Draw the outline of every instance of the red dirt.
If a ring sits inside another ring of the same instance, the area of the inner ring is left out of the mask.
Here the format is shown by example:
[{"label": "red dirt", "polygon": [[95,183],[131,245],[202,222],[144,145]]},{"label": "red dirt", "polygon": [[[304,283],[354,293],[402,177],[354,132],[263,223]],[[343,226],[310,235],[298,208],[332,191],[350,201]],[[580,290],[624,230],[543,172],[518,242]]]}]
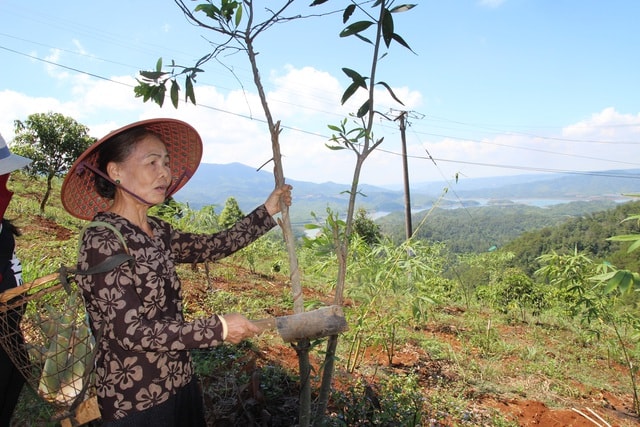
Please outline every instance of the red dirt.
[{"label": "red dirt", "polygon": [[592,411],[605,420],[613,427],[620,426],[629,426],[639,421],[629,415],[627,411],[621,411],[611,404],[611,400],[619,402],[620,407],[624,406],[618,399],[610,395],[608,400],[603,394],[601,403],[594,400],[575,407],[582,415],[572,409],[552,409],[540,402],[528,400],[518,400],[514,399],[506,400],[491,398],[483,399],[482,404],[496,409],[507,416],[512,420],[517,421],[519,426],[528,427],[538,426],[553,427],[591,427],[599,425],[605,425]]},{"label": "red dirt", "polygon": [[64,241],[69,240],[72,236],[72,231],[58,224],[53,220],[40,216],[38,216],[36,221],[34,221],[28,224],[20,224],[21,232],[26,236],[50,236],[59,241]]},{"label": "red dirt", "polygon": [[[633,426],[640,421],[630,414],[630,397],[618,397],[606,392],[601,392],[599,396],[594,396],[578,401],[571,408],[550,408],[541,402],[525,399],[503,399],[497,396],[484,396],[478,399],[478,407],[491,408],[496,409],[511,421],[516,421],[520,427],[590,427],[607,425],[596,417],[599,416],[613,427]],[[424,351],[409,344],[394,354],[392,368],[400,372],[408,368],[421,375],[425,383],[429,383],[430,379],[435,376],[455,376],[440,362],[430,360]],[[298,360],[294,350],[287,346],[275,346],[263,351],[264,358],[260,364],[277,363],[295,372],[298,368]],[[380,350],[368,349],[362,365],[379,366],[388,366],[386,354]],[[336,375],[334,387],[345,391],[357,376]],[[596,424],[590,418],[601,424]],[[443,427],[449,425],[440,423]],[[589,411],[594,411],[597,415]]]}]

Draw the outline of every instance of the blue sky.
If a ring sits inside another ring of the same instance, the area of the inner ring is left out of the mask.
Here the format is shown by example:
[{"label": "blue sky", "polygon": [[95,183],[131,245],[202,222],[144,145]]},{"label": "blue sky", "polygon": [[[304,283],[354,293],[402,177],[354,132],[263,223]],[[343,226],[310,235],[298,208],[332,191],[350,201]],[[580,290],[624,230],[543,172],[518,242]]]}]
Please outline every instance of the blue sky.
[{"label": "blue sky", "polygon": [[[404,107],[380,96],[378,108],[383,111],[410,111],[407,139],[411,182],[418,182],[559,171],[583,172],[640,167],[640,66],[638,57],[640,2],[630,0],[441,0],[418,1],[415,9],[395,16],[396,31],[409,43],[415,54],[396,45],[381,62],[378,77],[390,84],[405,103]],[[159,107],[134,98],[132,89],[138,70],[153,68],[158,57],[187,66],[209,51],[208,40],[218,40],[215,35],[189,25],[173,1],[111,0],[108,4],[75,0],[61,2],[0,0],[0,131],[9,141],[13,136],[13,120],[25,120],[29,114],[51,111],[67,114],[88,127],[96,138],[131,121],[158,116],[176,117],[188,121],[200,131],[205,143],[204,163],[240,162],[257,168],[271,157],[270,143],[245,56],[239,53],[221,58],[224,64],[208,63],[195,88],[199,106]],[[285,128],[281,137],[285,176],[296,180],[349,183],[353,168],[353,155],[324,148],[330,133],[326,124],[336,124],[354,108],[340,106],[339,99],[348,82],[339,69],[346,66],[367,74],[370,53],[363,43],[336,37],[342,27],[339,14],[289,23],[272,28],[258,39],[259,64],[274,116]],[[361,182],[378,185],[398,184],[402,180],[400,133],[396,122],[380,121],[375,134],[386,138],[381,150],[367,159]],[[337,9],[345,3],[332,0],[321,8],[311,10],[301,1],[295,12],[314,13]]]}]

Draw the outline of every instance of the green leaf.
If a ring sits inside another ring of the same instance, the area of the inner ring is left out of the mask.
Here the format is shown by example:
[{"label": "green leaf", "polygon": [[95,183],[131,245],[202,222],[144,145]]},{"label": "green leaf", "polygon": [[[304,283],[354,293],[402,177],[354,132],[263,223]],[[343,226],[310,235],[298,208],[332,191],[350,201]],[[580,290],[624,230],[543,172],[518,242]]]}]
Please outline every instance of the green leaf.
[{"label": "green leaf", "polygon": [[398,98],[397,97],[391,88],[387,83],[383,82],[378,82],[377,84],[384,86],[387,90],[393,99],[397,102],[404,106],[404,103]]},{"label": "green leaf", "polygon": [[369,100],[368,100],[358,109],[357,116],[359,118],[361,118],[365,116],[370,110],[369,104]]},{"label": "green leaf", "polygon": [[608,282],[607,280],[604,290],[604,294],[607,295],[609,294],[618,288],[618,286],[617,282],[612,279],[611,278]]},{"label": "green leaf", "polygon": [[163,106],[165,95],[166,89],[164,85],[159,85],[157,86],[152,86],[149,93],[149,97],[161,107]]},{"label": "green leaf", "polygon": [[189,100],[193,103],[192,104],[196,105],[195,94],[194,90],[193,81],[191,77],[187,76],[185,80],[185,87],[186,85],[185,94],[185,101]]},{"label": "green leaf", "polygon": [[354,82],[345,90],[341,99],[341,104],[344,104],[357,90],[360,86],[358,83]]},{"label": "green leaf", "polygon": [[235,26],[237,27],[239,26],[241,22],[243,9],[242,4],[240,4],[237,8],[235,18]]},{"label": "green leaf", "polygon": [[394,40],[403,46],[408,49],[412,52],[415,53],[406,42],[402,38],[402,37],[397,34],[394,33],[392,37],[393,37],[393,41]]},{"label": "green leaf", "polygon": [[358,84],[361,87],[365,89],[367,88],[366,81],[367,78],[364,77],[354,70],[347,68],[342,68],[342,70],[346,75],[352,79],[354,83]]},{"label": "green leaf", "polygon": [[342,129],[337,126],[333,125],[328,125],[328,127],[329,129],[334,131],[337,132],[342,132]]},{"label": "green leaf", "polygon": [[355,10],[356,6],[355,4],[350,4],[350,5],[346,7],[343,13],[343,24],[347,22],[352,15]]},{"label": "green leaf", "polygon": [[383,39],[387,48],[389,47],[394,35],[394,27],[393,18],[391,14],[388,10],[385,10],[383,14],[382,21],[382,33]]},{"label": "green leaf", "polygon": [[375,23],[371,21],[359,21],[352,24],[340,32],[340,37],[347,37],[352,35],[357,34],[367,29]]},{"label": "green leaf", "polygon": [[633,241],[640,240],[640,234],[628,234],[626,235],[621,235],[613,236],[607,239],[607,240],[614,241]]},{"label": "green leaf", "polygon": [[338,146],[326,144],[324,145],[331,150],[337,151],[338,150],[343,150],[347,148],[342,146]]},{"label": "green leaf", "polygon": [[179,96],[179,91],[180,89],[178,84],[176,80],[174,79],[173,79],[171,84],[170,95],[171,101],[173,105],[176,110],[178,108]]},{"label": "green leaf", "polygon": [[391,9],[390,12],[392,13],[396,13],[405,12],[415,7],[417,5],[415,4],[402,4]]},{"label": "green leaf", "polygon": [[213,57],[213,53],[208,53],[210,54],[205,55],[198,60],[195,65],[192,69],[192,73],[200,72],[204,71],[201,69],[197,67],[199,67],[203,64],[207,62]]},{"label": "green leaf", "polygon": [[136,97],[141,97],[143,98],[143,102],[147,102],[150,99],[152,92],[151,93],[153,86],[149,85],[148,83],[137,80],[139,84],[134,88],[134,92]]},{"label": "green leaf", "polygon": [[167,74],[167,73],[160,71],[140,71],[139,74],[146,79],[147,79],[151,81],[157,82],[162,79],[161,78]]},{"label": "green leaf", "polygon": [[197,12],[201,11],[205,13],[208,17],[213,19],[218,20],[220,15],[220,10],[215,6],[211,4],[199,4],[195,7],[194,11]]},{"label": "green leaf", "polygon": [[608,289],[613,286],[614,290],[617,286],[621,293],[626,293],[632,289],[634,284],[634,279],[633,275],[630,271],[624,270],[619,270],[609,282],[607,288]]},{"label": "green leaf", "polygon": [[161,56],[160,58],[158,58],[156,65],[156,70],[157,72],[161,72],[162,70],[162,65],[163,61]]},{"label": "green leaf", "polygon": [[634,251],[640,247],[640,240],[636,240],[635,242],[631,244],[627,250],[627,253],[630,253]]},{"label": "green leaf", "polygon": [[365,42],[369,44],[373,45],[373,42],[367,38],[359,34],[355,34],[355,38],[356,37]]}]

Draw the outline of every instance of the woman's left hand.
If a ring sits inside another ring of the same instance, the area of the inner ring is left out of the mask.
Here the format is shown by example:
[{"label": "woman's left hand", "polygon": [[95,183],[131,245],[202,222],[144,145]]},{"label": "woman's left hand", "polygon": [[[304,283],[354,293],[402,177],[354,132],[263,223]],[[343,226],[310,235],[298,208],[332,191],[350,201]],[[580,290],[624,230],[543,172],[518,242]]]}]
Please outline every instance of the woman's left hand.
[{"label": "woman's left hand", "polygon": [[292,186],[288,184],[284,184],[273,191],[265,202],[265,206],[269,214],[272,216],[280,212],[281,210],[281,203],[283,203],[287,206],[291,205],[292,198],[291,194]]}]

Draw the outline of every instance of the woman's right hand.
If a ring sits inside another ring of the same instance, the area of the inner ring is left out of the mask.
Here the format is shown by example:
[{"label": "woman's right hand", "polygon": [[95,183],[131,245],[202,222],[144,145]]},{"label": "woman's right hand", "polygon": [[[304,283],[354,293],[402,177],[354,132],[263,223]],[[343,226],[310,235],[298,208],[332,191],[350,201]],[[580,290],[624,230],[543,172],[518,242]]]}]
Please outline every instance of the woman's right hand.
[{"label": "woman's right hand", "polygon": [[232,313],[222,316],[227,324],[227,334],[224,341],[233,344],[237,344],[247,338],[253,337],[259,333],[261,330],[245,317],[243,315],[236,313]]}]

